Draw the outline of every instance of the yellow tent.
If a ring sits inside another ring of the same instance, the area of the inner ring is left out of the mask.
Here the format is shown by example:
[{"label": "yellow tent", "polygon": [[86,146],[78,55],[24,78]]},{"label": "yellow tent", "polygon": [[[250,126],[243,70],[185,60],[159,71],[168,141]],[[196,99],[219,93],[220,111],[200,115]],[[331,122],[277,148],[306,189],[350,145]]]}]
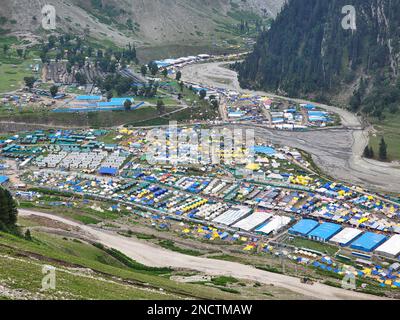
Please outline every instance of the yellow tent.
[{"label": "yellow tent", "polygon": [[252,163],[250,165],[249,163],[246,167],[246,169],[254,171],[256,171],[260,169],[260,165]]},{"label": "yellow tent", "polygon": [[361,224],[369,220],[369,218],[363,218],[359,220],[358,223]]},{"label": "yellow tent", "polygon": [[250,251],[254,249],[254,246],[252,245],[248,245],[242,250],[246,251]]}]

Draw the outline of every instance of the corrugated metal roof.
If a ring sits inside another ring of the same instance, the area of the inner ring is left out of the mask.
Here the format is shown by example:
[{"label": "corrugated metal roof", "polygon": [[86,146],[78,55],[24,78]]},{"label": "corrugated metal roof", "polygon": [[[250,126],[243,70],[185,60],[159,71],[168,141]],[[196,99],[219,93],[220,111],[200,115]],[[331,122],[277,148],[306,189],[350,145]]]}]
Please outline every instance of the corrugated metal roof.
[{"label": "corrugated metal roof", "polygon": [[293,227],[289,229],[289,233],[298,234],[305,236],[307,235],[319,225],[319,224],[317,221],[309,219],[303,219],[294,226]]},{"label": "corrugated metal roof", "polygon": [[327,241],[340,231],[342,228],[340,225],[332,223],[323,223],[313,230],[308,234],[308,237],[313,238],[317,239],[315,240],[320,240]]},{"label": "corrugated metal roof", "polygon": [[351,244],[351,248],[356,249],[361,251],[370,252],[372,251],[380,245],[387,240],[387,237],[383,235],[370,232],[367,232],[357,239]]},{"label": "corrugated metal roof", "polygon": [[392,237],[387,241],[379,247],[376,250],[377,253],[387,254],[394,257],[399,255],[400,253],[400,235],[395,235]]},{"label": "corrugated metal roof", "polygon": [[337,243],[341,245],[347,245],[351,242],[355,240],[355,238],[361,235],[362,231],[359,230],[355,228],[346,228],[344,229],[333,237],[333,238],[329,240],[334,243]]}]

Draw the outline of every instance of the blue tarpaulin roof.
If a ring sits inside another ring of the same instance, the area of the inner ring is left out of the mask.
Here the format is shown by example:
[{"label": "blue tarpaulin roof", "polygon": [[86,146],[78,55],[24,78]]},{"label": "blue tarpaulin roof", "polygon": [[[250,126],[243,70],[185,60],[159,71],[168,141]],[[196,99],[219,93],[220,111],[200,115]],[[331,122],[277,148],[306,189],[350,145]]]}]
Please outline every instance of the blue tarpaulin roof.
[{"label": "blue tarpaulin roof", "polygon": [[387,237],[383,235],[370,232],[367,232],[357,239],[351,244],[351,248],[356,249],[361,251],[370,252],[372,251],[382,244],[387,240]]},{"label": "blue tarpaulin roof", "polygon": [[120,102],[124,103],[127,100],[131,100],[129,101],[134,102],[134,99],[130,97],[115,97],[117,98],[113,98],[109,101],[114,102]]},{"label": "blue tarpaulin roof", "polygon": [[304,107],[309,110],[315,109],[315,106],[312,104],[308,104]]},{"label": "blue tarpaulin roof", "polygon": [[155,61],[155,62],[159,68],[168,67],[171,65],[170,63],[162,61]]},{"label": "blue tarpaulin roof", "polygon": [[323,241],[327,241],[328,240],[338,233],[342,228],[341,226],[333,223],[323,223],[315,229],[311,231],[308,235],[308,236],[317,240]]},{"label": "blue tarpaulin roof", "polygon": [[260,146],[254,146],[254,152],[263,154],[268,155],[274,155],[276,153],[275,149],[271,148],[272,147]]},{"label": "blue tarpaulin roof", "polygon": [[115,102],[111,101],[109,102],[100,102],[96,103],[96,106],[100,108],[101,107],[116,107],[123,106],[124,104],[124,102],[116,101]]},{"label": "blue tarpaulin roof", "polygon": [[88,100],[86,101],[93,100],[101,100],[102,98],[102,96],[98,96],[86,95],[81,95],[83,96],[78,96],[74,99],[79,100]]},{"label": "blue tarpaulin roof", "polygon": [[109,167],[102,167],[101,169],[100,167],[99,174],[112,175],[116,175],[118,171],[118,169]]},{"label": "blue tarpaulin roof", "polygon": [[303,219],[291,228],[289,229],[289,233],[293,234],[297,234],[305,236],[308,234],[320,224],[317,221],[309,219]]},{"label": "blue tarpaulin roof", "polygon": [[133,104],[134,100],[133,98],[126,97],[128,98],[113,98],[108,102],[100,102],[96,103],[96,106],[101,107],[105,107],[120,106],[124,106],[125,101],[128,100],[132,102]]},{"label": "blue tarpaulin roof", "polygon": [[0,176],[0,184],[3,184],[9,181],[9,178],[6,176]]}]

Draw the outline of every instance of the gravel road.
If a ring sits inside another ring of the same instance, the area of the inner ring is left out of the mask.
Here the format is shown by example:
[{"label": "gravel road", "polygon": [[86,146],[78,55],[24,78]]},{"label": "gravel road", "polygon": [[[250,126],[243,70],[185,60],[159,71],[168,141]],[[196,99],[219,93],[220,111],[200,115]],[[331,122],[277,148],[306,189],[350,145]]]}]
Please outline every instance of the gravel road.
[{"label": "gravel road", "polygon": [[144,241],[132,238],[128,238],[87,225],[83,225],[55,215],[28,210],[20,209],[18,213],[22,216],[29,216],[31,215],[43,217],[75,227],[79,227],[86,236],[105,245],[116,249],[133,259],[148,266],[161,267],[184,268],[198,271],[210,275],[227,275],[242,279],[257,281],[261,283],[270,284],[290,290],[303,295],[309,299],[340,300],[354,300],[377,299],[377,297],[333,287],[317,283],[313,285],[302,284],[298,278],[288,276],[269,272],[257,269],[250,266],[237,263],[206,258],[189,256],[167,250]]}]

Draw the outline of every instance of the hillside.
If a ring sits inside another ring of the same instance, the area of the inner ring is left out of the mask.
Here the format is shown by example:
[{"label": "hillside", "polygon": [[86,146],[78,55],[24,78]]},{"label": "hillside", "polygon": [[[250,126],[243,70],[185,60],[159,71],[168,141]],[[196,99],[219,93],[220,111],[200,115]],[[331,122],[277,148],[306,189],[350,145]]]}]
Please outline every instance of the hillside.
[{"label": "hillside", "polygon": [[275,91],[292,96],[300,96],[332,102],[351,107],[352,111],[361,111],[380,120],[386,113],[397,113],[400,96],[400,84],[398,80],[398,71],[400,55],[400,21],[398,17],[400,10],[400,2],[387,0],[353,0],[357,16],[357,31],[342,29],[341,22],[345,15],[341,13],[343,7],[349,3],[344,0],[327,1],[323,0],[291,0],[284,8],[273,23],[269,32],[265,32],[260,36],[253,52],[240,67],[240,81],[243,86],[261,88]]},{"label": "hillside", "polygon": [[[162,48],[166,54],[173,54],[177,46],[193,51],[198,51],[202,47],[216,47],[233,44],[240,40],[240,35],[231,30],[242,20],[249,20],[262,18],[272,18],[277,14],[284,0],[269,0],[265,1],[255,0],[192,0],[155,0],[151,1],[135,0],[50,0],[45,3],[55,6],[57,15],[57,31],[78,34],[83,34],[98,40],[112,42],[118,44],[125,44],[132,41],[140,48]],[[2,4],[0,27],[4,33],[12,33],[28,37],[44,35],[48,32],[41,28],[43,1],[20,0],[20,1],[4,0]]]},{"label": "hillside", "polygon": [[[217,299],[235,299],[234,295],[211,288],[204,288],[199,285],[184,284],[168,280],[172,273],[167,270],[146,267],[130,260],[116,251],[112,255],[103,250],[101,246],[94,246],[74,238],[51,235],[41,232],[33,232],[33,240],[29,241],[4,233],[0,232],[0,265],[2,271],[0,275],[0,299],[30,300],[57,299],[79,300],[84,299],[110,299],[114,300],[141,299],[186,299],[190,298],[203,299],[210,297]],[[42,273],[43,265],[50,265],[56,268],[56,290],[41,291]]]},{"label": "hillside", "polygon": [[[97,242],[102,240],[90,233],[88,227],[97,224],[99,230],[118,227],[119,223],[115,220],[111,223],[111,214],[102,222],[88,216],[76,213],[67,220],[55,220],[45,217],[22,214],[18,221],[22,235],[28,229],[31,236],[14,235],[0,231],[0,299],[21,300],[90,300],[139,300],[143,299],[168,300],[194,300],[279,299],[302,298],[303,295],[280,287],[248,280],[224,276],[209,275],[189,269],[178,268],[150,267],[133,260],[120,251]],[[166,254],[177,252],[191,256],[207,255],[211,250],[185,249],[173,241],[162,241],[159,237],[165,236],[165,232],[151,230],[137,226],[145,233],[137,232],[126,233],[121,230],[117,233],[107,232],[108,236],[117,237],[119,242],[132,241],[132,246],[136,242],[147,243],[164,248]],[[42,290],[43,266],[53,266],[56,270],[55,289]],[[83,221],[84,225],[72,221],[76,218]],[[182,239],[186,244],[189,239]]]}]

